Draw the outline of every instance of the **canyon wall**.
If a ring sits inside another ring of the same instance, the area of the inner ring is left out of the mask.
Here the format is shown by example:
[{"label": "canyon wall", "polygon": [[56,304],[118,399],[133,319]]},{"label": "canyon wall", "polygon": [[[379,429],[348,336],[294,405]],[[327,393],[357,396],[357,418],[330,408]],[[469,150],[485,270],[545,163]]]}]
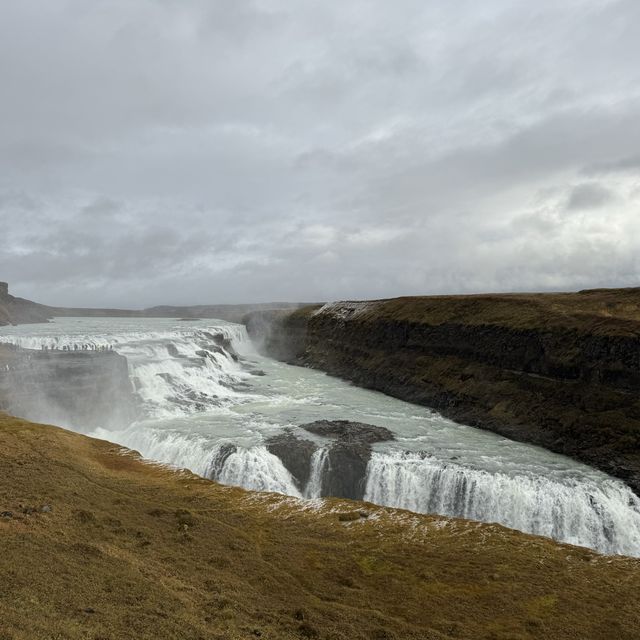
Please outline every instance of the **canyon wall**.
[{"label": "canyon wall", "polygon": [[25,418],[71,427],[77,430],[86,432],[98,427],[112,428],[126,426],[136,417],[136,407],[133,389],[129,378],[126,358],[113,352],[80,351],[76,352],[56,351],[41,351],[22,349],[0,344],[0,410]]},{"label": "canyon wall", "polygon": [[432,407],[456,421],[491,430],[510,438],[535,444],[586,462],[626,481],[638,494],[640,486],[640,289],[586,291],[572,294],[530,294],[420,297],[366,302],[344,302],[294,311],[250,314],[244,320],[251,337],[266,354],[288,362],[310,366],[404,400]]}]

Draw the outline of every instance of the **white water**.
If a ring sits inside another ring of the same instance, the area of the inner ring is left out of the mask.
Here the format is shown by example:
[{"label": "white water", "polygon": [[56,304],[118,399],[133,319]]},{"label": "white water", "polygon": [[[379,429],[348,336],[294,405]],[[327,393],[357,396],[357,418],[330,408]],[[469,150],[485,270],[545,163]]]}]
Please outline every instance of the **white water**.
[{"label": "white water", "polygon": [[[127,358],[142,410],[139,421],[113,429],[96,429],[92,434],[138,450],[147,458],[182,467],[224,483],[312,498],[321,496],[323,473],[328,472],[327,441],[299,429],[297,425],[320,419],[348,419],[389,427],[396,435],[396,442],[377,444],[367,470],[365,498],[376,503],[419,511],[500,523],[510,527],[611,553],[640,556],[640,501],[622,482],[567,458],[450,421],[429,410],[353,386],[319,372],[275,362],[255,354],[242,326],[218,321],[179,322],[174,320],[119,318],[112,319],[65,318],[50,324],[0,328],[0,340],[31,348],[83,345],[110,346]],[[310,477],[305,487],[299,487],[280,460],[263,446],[267,439],[285,429],[320,446],[312,456]],[[228,338],[244,360],[236,363],[227,350],[212,347],[216,333]],[[252,369],[264,370],[265,376],[253,375]],[[83,425],[63,424],[81,431]],[[207,348],[207,358],[197,353]]]},{"label": "white water", "polygon": [[322,479],[328,460],[328,449],[323,447],[316,450],[313,454],[311,460],[311,468],[309,480],[304,492],[304,497],[312,499],[321,497],[322,493]]}]

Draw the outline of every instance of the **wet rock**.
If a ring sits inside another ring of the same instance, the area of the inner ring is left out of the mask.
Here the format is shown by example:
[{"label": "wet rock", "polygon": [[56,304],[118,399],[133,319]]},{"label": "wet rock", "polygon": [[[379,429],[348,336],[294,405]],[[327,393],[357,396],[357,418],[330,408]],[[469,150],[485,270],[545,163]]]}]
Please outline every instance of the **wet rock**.
[{"label": "wet rock", "polygon": [[363,423],[344,420],[321,420],[305,424],[300,427],[316,435],[327,437],[336,438],[345,443],[372,444],[378,442],[394,440],[395,438],[392,432],[388,428]]},{"label": "wet rock", "polygon": [[211,353],[216,353],[224,357],[229,357],[227,353],[225,352],[223,348],[215,344],[210,344],[212,345],[207,345],[206,349]]},{"label": "wet rock", "polygon": [[331,496],[359,500],[364,498],[367,465],[371,456],[371,445],[364,443],[351,443],[339,441],[328,450],[328,471],[323,474],[321,491],[323,496]]},{"label": "wet rock", "polygon": [[10,519],[13,518],[13,513],[10,511],[4,511],[0,513],[0,518]]},{"label": "wet rock", "polygon": [[328,452],[328,470],[323,474],[322,483],[322,495],[362,500],[364,495],[367,465],[371,456],[371,447],[372,443],[394,440],[394,434],[386,428],[368,424],[343,420],[332,421],[322,420],[300,426],[313,434],[335,439]]},{"label": "wet rock", "polygon": [[232,444],[225,444],[220,447],[211,461],[205,475],[206,477],[214,480],[218,479],[223,469],[225,463],[228,457],[237,451],[237,446]]},{"label": "wet rock", "polygon": [[180,357],[181,354],[179,352],[176,346],[171,343],[167,345],[167,350],[169,354],[173,357]]},{"label": "wet rock", "polygon": [[303,490],[309,479],[311,468],[311,458],[317,447],[313,442],[295,437],[290,431],[286,431],[271,438],[266,442],[266,446],[269,452],[278,457],[286,468],[294,478],[299,489]]},{"label": "wet rock", "polygon": [[218,347],[223,349],[226,355],[235,361],[239,361],[239,356],[233,347],[230,339],[225,337],[224,334],[220,333],[213,334],[209,332],[203,332],[202,335],[215,343]]}]

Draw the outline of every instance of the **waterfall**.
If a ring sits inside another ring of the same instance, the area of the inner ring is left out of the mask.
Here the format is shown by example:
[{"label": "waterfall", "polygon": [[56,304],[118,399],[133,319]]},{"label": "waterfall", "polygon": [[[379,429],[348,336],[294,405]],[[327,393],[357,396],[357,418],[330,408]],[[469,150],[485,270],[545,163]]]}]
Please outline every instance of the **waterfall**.
[{"label": "waterfall", "polygon": [[311,458],[309,479],[305,488],[304,495],[305,498],[319,498],[322,494],[323,476],[328,460],[328,450],[325,448],[318,448],[313,454]]},{"label": "waterfall", "polygon": [[247,448],[239,447],[227,456],[221,468],[214,479],[224,484],[242,487],[250,490],[275,492],[298,497],[302,497],[296,486],[294,479],[277,456],[273,455],[263,446]]},{"label": "waterfall", "polygon": [[137,423],[121,431],[116,431],[100,428],[91,433],[91,436],[115,442],[140,453],[144,458],[161,462],[177,468],[187,469],[199,475],[206,476],[215,450],[212,450],[210,441],[200,437],[182,434],[175,430],[158,429],[147,423]]},{"label": "waterfall", "polygon": [[[320,440],[310,457],[307,483],[302,489],[280,459],[266,448],[271,438],[286,429],[295,433],[296,425],[326,417],[387,425],[399,436],[396,443],[377,445],[365,469],[359,466],[357,481],[365,484],[364,500],[419,512],[490,522],[612,554],[640,555],[640,501],[624,483],[564,457],[444,420],[436,414],[308,370],[264,360],[254,355],[244,327],[216,320],[198,325],[180,326],[174,320],[95,319],[68,318],[49,324],[1,328],[1,340],[26,348],[113,350],[125,357],[140,407],[140,420],[128,425],[109,419],[107,402],[94,408],[100,419],[92,423],[90,434],[139,451],[145,458],[179,467],[228,485],[317,499],[335,478],[355,470],[329,453],[329,443]],[[39,403],[47,410],[33,418],[51,422],[56,416],[44,399],[26,391],[34,412]],[[256,357],[265,371],[253,376]],[[395,450],[403,440],[412,452]],[[414,451],[417,447],[437,454],[432,457]]]},{"label": "waterfall", "polygon": [[444,462],[415,453],[376,453],[372,455],[367,470],[365,499],[378,504],[402,508],[423,513],[431,513],[497,523],[529,533],[550,537],[567,543],[590,547],[605,553],[640,555],[640,501],[626,485],[612,478],[597,482],[566,478],[562,484],[542,476],[509,475],[504,473],[493,473]]},{"label": "waterfall", "polygon": [[243,353],[251,352],[250,341],[243,326],[221,323],[210,328],[168,329],[157,331],[115,331],[100,333],[69,332],[56,335],[6,335],[1,340],[28,349],[83,350],[98,351],[111,348],[127,358],[129,372],[145,417],[162,419],[179,416],[186,416],[234,402],[246,395],[243,383],[249,376],[237,360],[236,351]]}]

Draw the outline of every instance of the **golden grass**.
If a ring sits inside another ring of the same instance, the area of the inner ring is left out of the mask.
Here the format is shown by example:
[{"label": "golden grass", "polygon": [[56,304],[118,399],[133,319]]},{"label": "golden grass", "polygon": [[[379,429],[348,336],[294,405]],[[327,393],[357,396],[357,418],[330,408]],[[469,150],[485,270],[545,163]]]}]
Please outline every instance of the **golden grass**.
[{"label": "golden grass", "polygon": [[[499,526],[449,520],[334,499],[311,505],[278,495],[249,493],[143,462],[112,444],[0,414],[0,511],[12,511],[13,517],[0,517],[0,639],[180,639],[241,638],[410,639],[479,638],[499,640],[639,638],[640,623],[640,560],[602,557],[588,551],[511,531]],[[42,505],[51,505],[51,512],[40,511]]]}]

